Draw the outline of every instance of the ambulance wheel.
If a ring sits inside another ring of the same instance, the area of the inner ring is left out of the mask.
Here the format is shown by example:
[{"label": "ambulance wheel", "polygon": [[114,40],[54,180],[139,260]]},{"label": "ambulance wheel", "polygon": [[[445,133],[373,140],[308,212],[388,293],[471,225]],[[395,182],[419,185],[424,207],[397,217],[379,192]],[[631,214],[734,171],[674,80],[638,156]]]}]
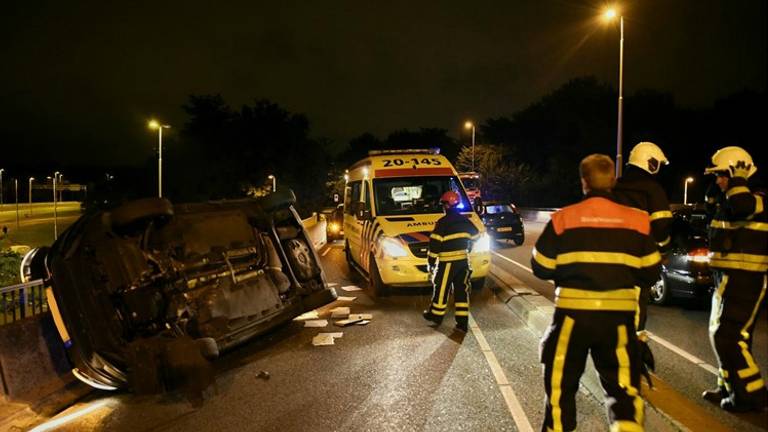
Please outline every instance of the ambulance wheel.
[{"label": "ambulance wheel", "polygon": [[482,290],[484,288],[486,279],[484,276],[483,278],[477,279],[471,281],[472,291],[474,291],[478,292]]},{"label": "ambulance wheel", "polygon": [[371,258],[369,268],[370,281],[370,285],[372,289],[372,293],[374,297],[384,297],[388,296],[390,292],[389,287],[385,284],[383,282],[380,275],[377,264],[373,258]]}]

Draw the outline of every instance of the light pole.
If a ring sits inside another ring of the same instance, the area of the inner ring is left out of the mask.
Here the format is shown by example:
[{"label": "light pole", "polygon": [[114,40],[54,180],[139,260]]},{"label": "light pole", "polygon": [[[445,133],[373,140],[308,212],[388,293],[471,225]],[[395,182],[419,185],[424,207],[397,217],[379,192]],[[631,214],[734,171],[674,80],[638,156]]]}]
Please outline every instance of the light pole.
[{"label": "light pole", "polygon": [[606,21],[611,21],[618,16],[620,28],[619,55],[619,75],[618,98],[617,142],[616,147],[616,178],[620,177],[622,173],[623,157],[623,83],[624,37],[624,24],[623,15],[618,12],[616,8],[609,8],[604,12],[603,17]]},{"label": "light pole", "polygon": [[57,179],[61,172],[55,171],[53,178],[53,196],[54,218],[54,240],[56,240],[58,236],[57,217]]},{"label": "light pole", "polygon": [[169,125],[162,124],[155,120],[150,120],[149,125],[150,129],[158,129],[158,197],[162,197],[162,129],[170,129],[171,126]]},{"label": "light pole", "polygon": [[471,121],[466,121],[464,126],[466,130],[470,130],[471,128],[471,141],[472,145],[471,156],[472,161],[471,166],[471,171],[475,172],[475,131],[476,131],[474,123]]},{"label": "light pole", "polygon": [[276,177],[273,175],[268,175],[268,179],[271,179],[272,183],[272,192],[275,192],[276,190]]},{"label": "light pole", "polygon": [[0,169],[0,205],[4,203],[3,196],[3,175],[4,169]]},{"label": "light pole", "polygon": [[29,177],[29,182],[28,180],[29,185],[28,189],[29,201],[29,216],[33,215],[32,214],[32,182],[36,179],[33,177]]},{"label": "light pole", "polygon": [[18,180],[14,178],[15,199],[16,203],[16,228],[18,231],[19,227],[19,213],[18,192]]},{"label": "light pole", "polygon": [[686,205],[687,205],[687,196],[688,184],[693,182],[695,180],[691,177],[689,177],[685,179],[684,186],[684,200],[683,204]]}]

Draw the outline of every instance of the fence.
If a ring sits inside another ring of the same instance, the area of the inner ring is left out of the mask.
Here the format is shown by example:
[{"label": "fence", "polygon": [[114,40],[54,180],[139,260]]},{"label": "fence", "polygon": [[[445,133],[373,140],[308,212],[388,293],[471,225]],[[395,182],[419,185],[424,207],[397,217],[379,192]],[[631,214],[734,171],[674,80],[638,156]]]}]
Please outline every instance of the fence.
[{"label": "fence", "polygon": [[11,323],[32,316],[39,315],[48,311],[47,301],[44,284],[42,278],[29,282],[0,288],[0,325]]}]

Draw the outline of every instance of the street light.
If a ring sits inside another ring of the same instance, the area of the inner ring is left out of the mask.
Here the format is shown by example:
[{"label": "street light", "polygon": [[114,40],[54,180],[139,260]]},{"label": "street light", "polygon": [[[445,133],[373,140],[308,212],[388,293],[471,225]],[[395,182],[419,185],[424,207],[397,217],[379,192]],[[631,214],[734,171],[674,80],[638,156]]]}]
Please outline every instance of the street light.
[{"label": "street light", "polygon": [[471,138],[472,146],[471,157],[472,155],[471,171],[475,171],[475,126],[473,122],[471,121],[466,121],[464,125],[465,129],[470,130],[470,128],[472,133]]},{"label": "street light", "polygon": [[29,177],[28,183],[29,183],[28,193],[29,197],[29,214],[31,217],[32,213],[32,182],[36,179],[33,177]]},{"label": "street light", "polygon": [[150,129],[158,129],[158,197],[162,197],[162,129],[170,129],[171,126],[162,124],[155,120],[151,120],[148,125]]},{"label": "street light", "polygon": [[56,240],[58,236],[57,215],[57,180],[61,172],[55,171],[53,178],[53,196],[54,218],[54,240]]},{"label": "street light", "polygon": [[686,205],[687,203],[687,196],[688,184],[693,182],[695,180],[691,177],[689,177],[685,179],[684,186],[684,200],[683,204]]},{"label": "street light", "polygon": [[272,183],[272,192],[275,192],[276,190],[276,177],[273,175],[268,175],[268,179],[271,179]]},{"label": "street light", "polygon": [[619,63],[619,76],[618,99],[617,141],[616,148],[616,178],[620,177],[622,173],[623,158],[622,154],[623,126],[623,69],[624,47],[624,24],[623,15],[615,8],[607,8],[603,14],[603,19],[607,22],[612,22],[618,15],[620,24]]}]

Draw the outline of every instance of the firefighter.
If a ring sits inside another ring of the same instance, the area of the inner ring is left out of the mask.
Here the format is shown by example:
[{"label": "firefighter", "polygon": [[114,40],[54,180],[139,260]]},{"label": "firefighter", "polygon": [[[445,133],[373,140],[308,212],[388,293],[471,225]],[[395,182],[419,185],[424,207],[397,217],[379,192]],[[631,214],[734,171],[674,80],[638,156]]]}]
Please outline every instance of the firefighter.
[{"label": "firefighter", "polygon": [[768,392],[752,353],[752,332],[766,294],[768,261],[768,214],[763,196],[752,193],[748,186],[748,178],[758,171],[750,155],[740,147],[730,146],[718,150],[712,157],[713,166],[706,169],[704,173],[716,175],[716,183],[724,196],[711,202],[721,202],[710,224],[710,246],[711,256],[710,267],[714,270],[716,286],[713,296],[709,327],[710,340],[719,362],[718,388],[703,392],[704,399],[720,403],[721,408],[735,412],[758,411],[765,409],[768,401]]},{"label": "firefighter", "polygon": [[650,218],[646,212],[616,203],[611,191],[615,184],[614,163],[607,155],[594,154],[582,159],[579,168],[584,199],[579,203],[564,208],[554,213],[534,246],[531,262],[534,275],[545,280],[554,280],[556,287],[555,310],[552,323],[541,342],[540,359],[543,364],[546,396],[544,431],[572,431],[577,427],[575,397],[587,357],[591,355],[605,391],[612,431],[643,431],[643,401],[640,396],[641,361],[638,340],[635,336],[635,313],[638,306],[639,286],[649,285],[658,277],[661,258],[651,234]]},{"label": "firefighter", "polygon": [[470,281],[471,270],[468,253],[474,240],[478,238],[479,231],[467,217],[461,214],[457,207],[460,202],[460,195],[454,191],[446,191],[440,199],[446,214],[438,220],[430,237],[428,257],[428,272],[433,275],[433,293],[431,305],[422,313],[425,319],[439,325],[447,310],[447,301],[453,289],[456,325],[456,329],[466,333],[468,328]]},{"label": "firefighter", "polygon": [[[667,253],[671,244],[670,227],[673,219],[667,195],[656,178],[662,166],[669,163],[668,159],[660,148],[652,142],[641,142],[634,146],[630,153],[627,167],[622,176],[618,179],[613,191],[617,202],[647,212],[651,221],[651,232],[657,246],[662,254]],[[644,373],[654,369],[654,360],[650,349],[647,344],[648,336],[645,330],[647,317],[647,307],[649,300],[651,286],[661,278],[660,273],[654,282],[647,286],[641,286],[639,305],[635,322],[643,360]]]}]

